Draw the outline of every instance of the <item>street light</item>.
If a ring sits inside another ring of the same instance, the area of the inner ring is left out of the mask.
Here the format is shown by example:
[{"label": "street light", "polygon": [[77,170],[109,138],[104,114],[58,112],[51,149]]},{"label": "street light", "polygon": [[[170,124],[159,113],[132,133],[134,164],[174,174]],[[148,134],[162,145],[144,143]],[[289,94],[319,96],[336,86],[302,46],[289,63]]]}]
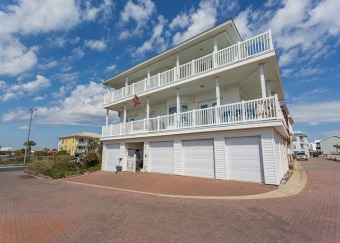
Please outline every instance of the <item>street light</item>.
[{"label": "street light", "polygon": [[30,107],[29,109],[31,114],[30,115],[30,120],[28,134],[26,145],[24,160],[24,165],[26,165],[26,161],[27,157],[28,148],[30,133],[32,120],[33,112],[37,110],[38,109],[34,108]]}]

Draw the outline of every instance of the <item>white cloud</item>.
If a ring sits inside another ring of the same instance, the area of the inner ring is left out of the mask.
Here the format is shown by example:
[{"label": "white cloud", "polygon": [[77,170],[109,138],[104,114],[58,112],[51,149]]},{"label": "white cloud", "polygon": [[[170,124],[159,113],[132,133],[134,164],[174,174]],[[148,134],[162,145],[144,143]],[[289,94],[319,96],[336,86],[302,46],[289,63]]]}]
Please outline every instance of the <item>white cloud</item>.
[{"label": "white cloud", "polygon": [[[235,19],[235,23],[242,35],[247,38],[265,31],[270,28],[272,30],[275,47],[279,49],[282,53],[280,60],[280,66],[288,65],[300,63],[308,61],[313,61],[320,56],[320,53],[325,53],[325,49],[329,49],[329,40],[337,36],[340,32],[340,21],[333,21],[338,18],[338,4],[336,0],[315,1],[301,0],[288,0],[280,3],[272,1],[267,1],[263,8],[255,10],[250,6],[239,14]],[[275,5],[276,9],[268,7]],[[327,54],[323,56],[327,59]]]},{"label": "white cloud", "polygon": [[310,125],[314,125],[324,123],[338,123],[340,120],[340,100],[335,101],[330,101],[320,102],[311,103],[313,102],[306,103],[292,104],[288,106],[293,118],[295,123],[305,123]]},{"label": "white cloud", "polygon": [[18,84],[11,85],[6,87],[5,90],[4,94],[2,97],[2,101],[7,101],[21,98],[22,97],[26,95],[24,94],[31,95],[32,95],[43,89],[47,88],[52,84],[49,80],[44,77],[40,75],[37,75],[35,80],[26,83]]},{"label": "white cloud", "polygon": [[182,14],[178,14],[172,21],[169,26],[170,29],[174,29],[178,27],[180,28],[184,28],[188,26],[190,22],[189,23],[190,18],[188,14],[186,13],[180,13]]},{"label": "white cloud", "polygon": [[[55,125],[94,125],[101,126],[105,120],[106,111],[102,109],[103,95],[107,93],[107,89],[103,85],[92,82],[87,83],[89,84],[81,85],[77,85],[70,95],[70,96],[60,101],[57,106],[53,106],[37,107],[37,111],[35,113],[35,123]],[[2,121],[23,120],[28,119],[27,109],[18,108],[2,116]],[[116,114],[113,119],[117,119]]]},{"label": "white cloud", "polygon": [[105,50],[107,46],[105,42],[106,41],[100,40],[85,40],[85,45],[90,48],[94,50],[101,51]]},{"label": "white cloud", "polygon": [[96,19],[100,12],[104,12],[102,16],[107,17],[111,14],[111,10],[112,2],[109,0],[104,0],[102,4],[101,4],[97,7],[91,5],[91,1],[86,1],[85,4],[85,9],[83,13],[83,19],[89,21],[93,21]]},{"label": "white cloud", "polygon": [[155,9],[155,4],[150,0],[138,0],[137,4],[135,4],[130,0],[125,4],[124,9],[121,13],[120,18],[123,26],[128,22],[133,19],[136,23],[136,27],[132,30],[128,31],[126,30],[122,31],[119,37],[120,40],[122,40],[130,37],[136,35],[140,34],[142,29],[147,26],[146,25],[147,21],[149,20],[153,13]]},{"label": "white cloud", "polygon": [[46,95],[42,96],[38,96],[33,99],[35,101],[41,101],[45,99],[46,99]]},{"label": "white cloud", "polygon": [[29,48],[25,47],[24,45],[20,43],[18,39],[7,36],[3,36],[0,39],[0,74],[11,75],[16,75],[33,67],[37,62],[37,58],[36,53],[39,49],[36,45]]},{"label": "white cloud", "polygon": [[166,22],[163,16],[159,16],[158,18],[159,22],[156,26],[153,27],[153,33],[150,39],[143,43],[144,44],[135,50],[137,51],[133,52],[134,57],[135,56],[141,55],[148,51],[156,49],[159,52],[165,49],[166,47],[165,41],[163,37],[162,36],[164,25]]},{"label": "white cloud", "polygon": [[195,35],[200,33],[214,26],[216,22],[217,18],[217,8],[219,1],[214,1],[204,0],[200,2],[199,7],[195,12],[191,12],[185,17],[183,14],[181,18],[188,18],[189,20],[189,24],[187,29],[183,32],[178,32],[174,34],[173,39],[173,43],[174,45],[179,43],[192,37]]},{"label": "white cloud", "polygon": [[85,54],[83,50],[79,47],[76,48],[71,51],[71,55],[67,58],[72,61],[73,60],[78,60],[82,58]]},{"label": "white cloud", "polygon": [[107,72],[112,71],[116,69],[116,65],[114,63],[113,65],[107,66],[105,70],[105,72]]},{"label": "white cloud", "polygon": [[9,34],[16,33],[29,34],[42,32],[46,32],[54,30],[62,30],[69,29],[79,23],[80,10],[75,1],[65,0],[21,0],[15,5],[9,5],[2,11],[0,11],[0,23],[3,25],[0,29],[0,34]]}]

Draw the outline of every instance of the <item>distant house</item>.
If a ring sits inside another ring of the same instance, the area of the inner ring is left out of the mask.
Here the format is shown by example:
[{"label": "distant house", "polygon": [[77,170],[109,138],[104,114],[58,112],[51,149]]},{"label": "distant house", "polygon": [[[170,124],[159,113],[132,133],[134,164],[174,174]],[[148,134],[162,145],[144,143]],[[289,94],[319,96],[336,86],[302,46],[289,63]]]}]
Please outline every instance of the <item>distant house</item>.
[{"label": "distant house", "polygon": [[330,137],[329,137],[320,141],[320,146],[321,150],[325,155],[332,154],[337,154],[335,153],[340,152],[338,148],[338,151],[335,146],[334,148],[334,145],[340,145],[340,136],[332,136]]},{"label": "distant house", "polygon": [[[134,171],[141,167],[149,172],[153,172],[229,180],[253,181],[268,184],[278,185],[288,169],[288,152],[287,147],[291,140],[291,128],[288,110],[284,104],[284,94],[276,55],[270,30],[246,40],[242,39],[233,21],[228,20],[173,47],[104,81],[103,84],[114,89],[104,95],[103,108],[107,109],[106,125],[102,127],[103,157],[102,170],[115,171],[119,163],[124,171]],[[108,116],[110,111],[119,112],[120,124],[109,124]]]},{"label": "distant house", "polygon": [[2,147],[0,150],[1,151],[6,151],[6,152],[10,151],[14,151],[12,147]]},{"label": "distant house", "polygon": [[308,136],[299,131],[295,131],[297,132],[294,132],[293,141],[293,145],[294,153],[297,154],[295,153],[303,151],[307,154],[308,158],[310,156],[309,149],[309,145],[307,137]]},{"label": "distant house", "polygon": [[59,138],[58,147],[58,151],[65,150],[66,150],[69,155],[74,156],[78,156],[89,152],[93,152],[93,148],[92,144],[93,142],[97,142],[98,144],[101,135],[96,133],[86,132],[80,132],[82,133],[73,134],[60,137]]},{"label": "distant house", "polygon": [[314,142],[310,142],[309,145],[309,150],[313,152],[317,152],[319,153],[321,152],[320,141],[322,140],[315,140]]}]

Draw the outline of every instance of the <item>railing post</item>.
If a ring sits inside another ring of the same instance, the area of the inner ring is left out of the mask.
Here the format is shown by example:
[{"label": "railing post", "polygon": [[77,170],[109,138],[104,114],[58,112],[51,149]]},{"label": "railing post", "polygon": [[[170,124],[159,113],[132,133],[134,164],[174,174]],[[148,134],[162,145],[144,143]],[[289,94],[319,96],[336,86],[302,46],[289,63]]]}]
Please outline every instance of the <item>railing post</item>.
[{"label": "railing post", "polygon": [[241,53],[241,44],[240,40],[237,44],[238,52],[238,60],[240,60],[242,58]]},{"label": "railing post", "polygon": [[276,113],[276,118],[279,119],[281,118],[280,109],[280,105],[278,100],[278,96],[276,93],[274,97],[275,101]]},{"label": "railing post", "polygon": [[160,118],[158,115],[157,120],[157,129],[159,132],[160,128]]},{"label": "railing post", "polygon": [[245,103],[243,99],[241,102],[242,108],[241,113],[242,111],[242,121],[245,122],[246,116]]},{"label": "railing post", "polygon": [[274,49],[272,40],[272,36],[271,29],[269,29],[268,32],[269,44],[270,50]]},{"label": "railing post", "polygon": [[193,112],[192,115],[192,119],[193,121],[192,122],[194,128],[196,125],[196,116],[195,109],[193,109],[192,112]]},{"label": "railing post", "polygon": [[157,78],[158,86],[160,86],[160,73],[158,73]]},{"label": "railing post", "polygon": [[[119,126],[119,134],[122,135],[122,123],[120,123]],[[112,130],[112,124],[111,126],[111,132]]]},{"label": "railing post", "polygon": [[191,62],[192,75],[196,74],[195,73],[195,64],[193,59]]},{"label": "railing post", "polygon": [[219,113],[220,108],[219,110],[220,107],[216,105],[214,108],[215,108],[215,124],[220,124],[220,114],[219,116],[220,112]]},{"label": "railing post", "polygon": [[145,78],[144,81],[145,82],[144,85],[144,91],[148,90],[147,89],[147,80],[150,78]]},{"label": "railing post", "polygon": [[135,94],[135,83],[133,83],[132,86],[132,95]]}]

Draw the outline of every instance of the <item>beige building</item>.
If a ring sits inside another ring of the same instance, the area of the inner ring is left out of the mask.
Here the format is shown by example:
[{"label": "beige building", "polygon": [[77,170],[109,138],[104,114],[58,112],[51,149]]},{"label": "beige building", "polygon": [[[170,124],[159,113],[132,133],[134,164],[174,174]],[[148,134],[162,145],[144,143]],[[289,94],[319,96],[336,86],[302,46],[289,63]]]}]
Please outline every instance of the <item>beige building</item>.
[{"label": "beige building", "polygon": [[101,135],[96,133],[86,132],[80,132],[82,133],[73,134],[60,137],[59,138],[58,147],[58,151],[65,150],[66,150],[69,155],[74,156],[78,156],[89,152],[93,152],[93,145],[92,147],[93,142],[97,142],[98,144]]}]

